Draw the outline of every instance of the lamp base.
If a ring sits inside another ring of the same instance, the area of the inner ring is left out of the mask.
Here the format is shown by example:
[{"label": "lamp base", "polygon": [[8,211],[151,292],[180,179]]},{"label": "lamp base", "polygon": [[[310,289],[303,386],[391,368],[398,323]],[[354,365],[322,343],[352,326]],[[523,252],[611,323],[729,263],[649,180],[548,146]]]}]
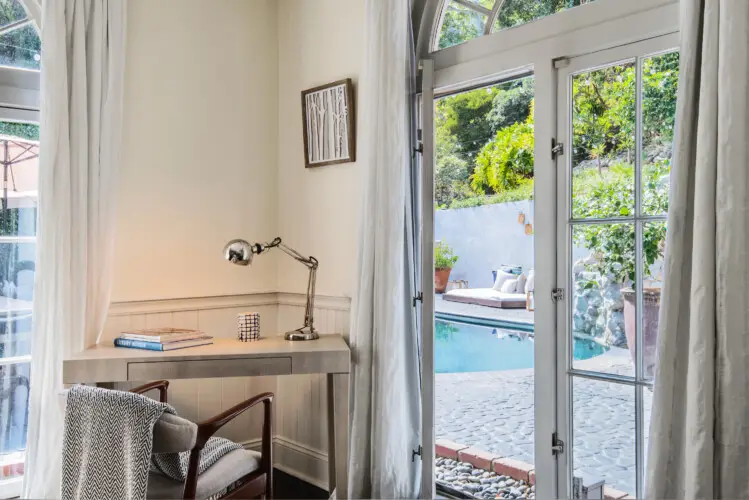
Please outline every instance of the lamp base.
[{"label": "lamp base", "polygon": [[285,333],[285,340],[292,341],[299,341],[314,340],[319,338],[319,335],[316,330],[312,327],[304,327]]}]

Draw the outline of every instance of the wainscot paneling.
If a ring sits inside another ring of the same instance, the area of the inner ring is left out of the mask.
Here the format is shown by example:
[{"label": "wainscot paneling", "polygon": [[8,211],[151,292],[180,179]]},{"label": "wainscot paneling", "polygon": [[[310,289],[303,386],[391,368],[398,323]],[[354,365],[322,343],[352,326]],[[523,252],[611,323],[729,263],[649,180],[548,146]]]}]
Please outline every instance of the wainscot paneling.
[{"label": "wainscot paneling", "polygon": [[[203,420],[261,392],[270,391],[276,394],[274,413],[274,460],[278,468],[322,488],[327,488],[327,439],[326,384],[324,375],[300,376],[174,380],[170,382],[169,401],[183,417],[196,421]],[[266,292],[246,295],[113,303],[101,340],[112,340],[121,330],[165,326],[198,328],[213,336],[232,338],[236,335],[236,314],[251,311],[260,313],[261,337],[274,335],[303,326],[305,298],[302,294]],[[318,296],[315,305],[315,326],[321,334],[339,333],[348,338],[350,298]],[[218,434],[253,448],[259,447],[262,422],[262,407],[257,407],[245,413],[223,428]],[[134,387],[136,383],[117,385],[123,389]]]}]

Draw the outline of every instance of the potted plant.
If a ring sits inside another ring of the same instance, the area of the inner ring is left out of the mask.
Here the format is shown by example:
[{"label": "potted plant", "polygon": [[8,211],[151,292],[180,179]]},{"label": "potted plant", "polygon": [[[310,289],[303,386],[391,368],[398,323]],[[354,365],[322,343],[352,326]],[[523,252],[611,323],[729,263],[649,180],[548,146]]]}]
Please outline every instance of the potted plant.
[{"label": "potted plant", "polygon": [[434,264],[435,270],[434,279],[435,293],[444,293],[447,287],[451,271],[459,258],[454,253],[452,248],[444,242],[436,242],[434,249]]}]

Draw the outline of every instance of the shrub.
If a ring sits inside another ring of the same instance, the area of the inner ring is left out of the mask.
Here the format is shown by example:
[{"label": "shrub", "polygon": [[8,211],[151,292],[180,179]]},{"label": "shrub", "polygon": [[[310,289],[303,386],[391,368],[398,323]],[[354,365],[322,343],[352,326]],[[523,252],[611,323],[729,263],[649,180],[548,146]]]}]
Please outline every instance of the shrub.
[{"label": "shrub", "polygon": [[435,269],[452,269],[459,259],[459,257],[455,255],[452,248],[444,242],[436,242],[434,249],[434,265]]},{"label": "shrub", "polygon": [[[594,168],[575,173],[573,180],[573,214],[575,218],[605,218],[615,216],[629,216],[634,204],[634,174],[632,165],[619,165],[600,175]],[[589,266],[603,276],[612,276],[617,283],[626,284],[636,282],[635,224],[630,223],[609,223],[605,224],[583,224],[575,226],[573,236],[575,243],[588,249],[595,258],[595,263]],[[662,161],[643,168],[643,211],[647,214],[661,214],[667,211],[668,199],[666,177],[670,169],[669,161]],[[643,241],[644,275],[648,276],[651,267],[663,254],[666,231],[665,222],[647,222],[643,226]]]},{"label": "shrub", "polygon": [[476,165],[470,186],[478,193],[498,193],[516,188],[520,185],[522,181],[533,177],[534,159],[534,128],[532,123],[525,122],[512,125],[499,130],[493,140],[484,146],[476,159]]}]

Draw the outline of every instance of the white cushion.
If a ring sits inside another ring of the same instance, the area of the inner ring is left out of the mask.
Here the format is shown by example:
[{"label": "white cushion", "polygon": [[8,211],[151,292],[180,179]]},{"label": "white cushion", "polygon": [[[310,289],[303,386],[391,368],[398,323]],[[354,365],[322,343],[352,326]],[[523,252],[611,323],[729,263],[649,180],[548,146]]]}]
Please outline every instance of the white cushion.
[{"label": "white cushion", "polygon": [[[197,500],[205,499],[214,495],[244,476],[258,469],[261,456],[258,452],[242,449],[238,449],[228,453],[198,476],[196,495]],[[148,481],[147,494],[147,499],[174,499],[183,498],[184,483],[172,479],[155,472],[150,472]]]},{"label": "white cushion", "polygon": [[515,293],[517,286],[518,280],[516,279],[508,279],[506,280],[505,280],[501,288],[500,292],[505,293]]},{"label": "white cushion", "polygon": [[525,293],[525,288],[527,280],[527,278],[525,274],[521,274],[517,279],[516,293]]},{"label": "white cushion", "polygon": [[502,291],[502,287],[504,282],[510,279],[516,279],[517,277],[516,275],[506,272],[501,269],[497,271],[495,282],[492,288],[498,292]]},{"label": "white cushion", "polygon": [[153,432],[153,448],[152,453],[171,453],[188,451],[192,449],[195,445],[197,434],[197,425],[190,421],[169,413],[164,412],[154,425]]},{"label": "white cushion", "polygon": [[535,272],[532,268],[529,272],[528,278],[527,278],[525,286],[525,292],[534,291],[535,277]]}]

